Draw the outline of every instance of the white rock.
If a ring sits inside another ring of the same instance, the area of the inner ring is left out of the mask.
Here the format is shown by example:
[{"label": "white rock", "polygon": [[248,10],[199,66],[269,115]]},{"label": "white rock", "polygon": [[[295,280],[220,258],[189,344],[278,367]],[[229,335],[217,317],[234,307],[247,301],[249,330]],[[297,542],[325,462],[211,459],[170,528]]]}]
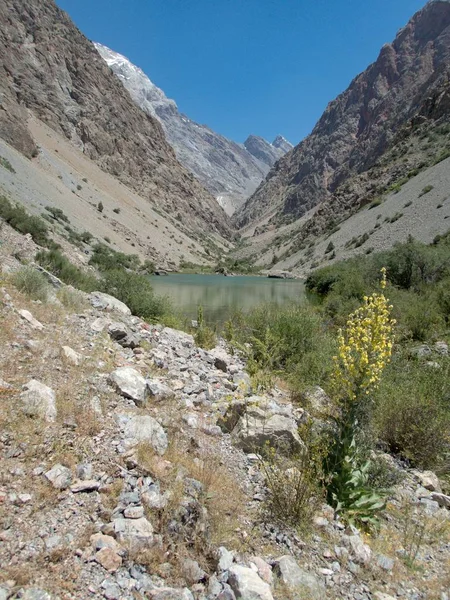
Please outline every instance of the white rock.
[{"label": "white rock", "polygon": [[41,418],[48,422],[54,422],[57,416],[56,399],[54,391],[49,387],[37,380],[33,379],[23,386],[24,390],[20,396],[22,401],[24,413],[29,416]]},{"label": "white rock", "polygon": [[291,594],[294,598],[308,598],[308,600],[321,600],[326,597],[324,585],[312,574],[306,571],[300,567],[292,556],[286,555],[276,560],[274,570],[275,574]]},{"label": "white rock", "polygon": [[411,471],[415,477],[419,480],[422,486],[429,491],[442,492],[440,484],[439,479],[435,473],[431,471],[415,471]]},{"label": "white rock", "polygon": [[100,292],[95,291],[90,296],[91,304],[96,308],[109,311],[115,311],[125,315],[131,315],[131,310],[122,302],[116,298],[107,294]]},{"label": "white rock", "polygon": [[174,397],[174,393],[172,389],[168,386],[157,379],[148,379],[147,382],[147,386],[149,393],[150,397],[156,401],[166,401],[171,399]]},{"label": "white rock", "polygon": [[257,573],[250,568],[238,565],[232,565],[227,573],[229,573],[228,582],[236,596],[236,598],[240,598],[243,600],[273,600],[273,596],[269,585],[261,579]]},{"label": "white rock", "polygon": [[50,481],[55,488],[63,490],[69,487],[72,478],[70,469],[60,464],[56,464],[52,469],[45,473],[45,476],[49,482]]},{"label": "white rock", "polygon": [[109,377],[109,381],[121,395],[131,399],[139,406],[144,404],[147,394],[147,383],[140,373],[131,367],[120,367],[111,373]]},{"label": "white rock", "polygon": [[163,455],[167,449],[168,443],[167,436],[162,426],[152,417],[148,415],[137,415],[121,414],[117,416],[123,427],[123,434],[125,446],[131,448],[142,442],[150,444],[159,455]]},{"label": "white rock", "polygon": [[100,318],[95,319],[90,325],[91,330],[97,332],[101,332],[109,326],[111,322],[111,320],[107,318],[103,317],[98,317]]},{"label": "white rock", "polygon": [[35,319],[31,313],[28,310],[22,309],[18,311],[19,315],[30,324],[33,329],[41,330],[45,327],[39,321]]},{"label": "white rock", "polygon": [[350,536],[346,536],[343,541],[349,546],[356,562],[364,565],[368,565],[371,559],[372,552],[369,546],[363,542],[361,538],[357,535]]},{"label": "white rock", "polygon": [[75,366],[79,366],[82,356],[74,350],[68,346],[62,346],[61,352],[62,356],[63,359],[67,362]]},{"label": "white rock", "polygon": [[153,528],[150,522],[144,517],[137,519],[126,519],[122,518],[116,519],[113,522],[117,540],[122,544],[127,545],[134,550],[143,547],[149,547],[153,542]]}]

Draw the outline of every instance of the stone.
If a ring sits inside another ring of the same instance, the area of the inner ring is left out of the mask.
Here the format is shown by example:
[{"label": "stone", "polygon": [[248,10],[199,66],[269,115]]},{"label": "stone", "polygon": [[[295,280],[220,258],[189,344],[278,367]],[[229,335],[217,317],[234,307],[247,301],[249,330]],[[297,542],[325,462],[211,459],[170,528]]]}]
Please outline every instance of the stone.
[{"label": "stone", "polygon": [[63,490],[68,488],[71,483],[72,477],[70,469],[60,464],[57,464],[48,471],[45,474],[46,479],[57,489]]},{"label": "stone", "polygon": [[326,597],[325,587],[314,575],[301,568],[293,557],[289,555],[285,555],[275,560],[274,570],[274,574],[290,593],[300,600],[321,600]]},{"label": "stone", "polygon": [[158,401],[168,401],[174,397],[174,393],[172,389],[157,379],[148,379],[147,382],[147,387],[149,395],[153,400]]},{"label": "stone", "polygon": [[230,551],[222,546],[217,549],[218,561],[217,568],[218,572],[227,571],[232,565],[234,561],[234,552]]},{"label": "stone", "polygon": [[394,597],[383,592],[377,591],[376,591],[373,596],[374,596],[374,600],[396,600],[396,597]]},{"label": "stone", "polygon": [[203,569],[199,566],[198,562],[188,558],[182,562],[182,569],[184,577],[187,583],[191,584],[191,585],[206,579],[207,575]]},{"label": "stone", "polygon": [[70,488],[73,493],[87,492],[91,492],[99,489],[100,485],[100,482],[95,480],[80,480],[71,485]]},{"label": "stone", "polygon": [[150,547],[153,543],[153,528],[150,522],[144,517],[137,519],[132,519],[118,518],[113,521],[114,529],[117,539],[120,543],[129,547],[130,549],[135,550],[145,547]]},{"label": "stone", "polygon": [[122,558],[114,550],[109,547],[105,546],[95,553],[95,557],[96,561],[106,570],[112,573],[116,571],[121,567],[122,563]]},{"label": "stone", "polygon": [[294,419],[281,415],[267,415],[265,411],[255,407],[248,409],[247,414],[241,417],[232,432],[232,441],[239,447],[246,451],[253,452],[258,449],[265,448],[268,444],[272,447],[285,454],[302,453],[305,451],[305,446],[298,434],[298,428]]},{"label": "stone", "polygon": [[436,352],[443,356],[448,356],[449,352],[448,346],[446,342],[442,341],[438,341],[434,343],[434,348]]},{"label": "stone", "polygon": [[24,413],[28,416],[40,418],[48,422],[54,422],[57,416],[56,399],[54,391],[49,387],[37,380],[33,379],[23,386],[24,391],[21,393],[20,397],[22,401],[22,408]]},{"label": "stone", "polygon": [[307,404],[307,408],[316,416],[321,416],[328,413],[332,404],[330,398],[322,388],[318,386],[313,386],[305,391],[302,395],[302,400]]},{"label": "stone", "polygon": [[118,322],[114,322],[109,325],[108,330],[109,336],[123,347],[128,348],[135,349],[139,346],[141,341],[140,337],[132,333],[124,324]]},{"label": "stone", "polygon": [[103,317],[99,317],[93,321],[90,325],[91,330],[98,333],[102,332],[106,327],[108,327],[111,322],[110,319]]},{"label": "stone", "polygon": [[124,514],[125,518],[132,519],[138,519],[144,516],[144,510],[143,506],[130,506],[125,509]]},{"label": "stone", "polygon": [[439,479],[435,473],[431,471],[417,471],[415,470],[411,472],[419,481],[424,488],[430,491],[435,492],[442,492],[440,484]]},{"label": "stone", "polygon": [[111,536],[100,533],[96,533],[90,537],[90,541],[93,549],[97,551],[103,548],[109,548],[117,553],[120,549],[120,546],[115,539]]},{"label": "stone", "polygon": [[50,594],[44,590],[37,588],[30,588],[25,590],[21,596],[21,600],[52,600]]},{"label": "stone", "polygon": [[31,313],[28,310],[22,309],[18,311],[18,312],[21,317],[30,324],[33,329],[39,330],[43,330],[44,326],[39,321],[35,319]]},{"label": "stone", "polygon": [[354,559],[356,563],[361,564],[367,566],[371,560],[372,552],[369,546],[363,542],[359,535],[354,535],[350,536],[344,536],[344,543],[349,547]]},{"label": "stone", "polygon": [[91,480],[92,478],[93,472],[93,468],[91,463],[81,463],[77,465],[76,470],[76,474],[79,480]]},{"label": "stone", "polygon": [[131,448],[140,443],[148,443],[161,457],[168,448],[168,438],[162,426],[152,417],[148,415],[136,415],[122,414],[117,416],[124,426],[123,431],[124,442],[127,448]]},{"label": "stone", "polygon": [[431,495],[431,499],[439,504],[439,506],[449,509],[450,509],[450,496],[437,492],[432,492]]},{"label": "stone", "polygon": [[148,597],[154,600],[194,600],[194,597],[188,588],[172,588],[164,587],[153,590],[149,590],[147,593]]},{"label": "stone", "polygon": [[146,381],[139,372],[131,367],[119,367],[109,375],[109,381],[122,396],[132,399],[137,406],[142,406],[145,402],[147,395],[147,388]]},{"label": "stone", "polygon": [[264,560],[260,557],[256,556],[250,557],[250,562],[254,564],[260,577],[267,583],[272,586],[273,580],[272,567]]},{"label": "stone", "polygon": [[63,346],[61,350],[61,353],[62,357],[66,362],[75,366],[79,366],[82,356],[74,350],[68,346]]},{"label": "stone", "polygon": [[378,566],[382,569],[386,571],[392,571],[392,570],[394,566],[394,560],[391,558],[387,556],[382,554],[378,554],[376,557],[376,562]]},{"label": "stone", "polygon": [[109,311],[115,311],[120,313],[124,315],[131,315],[131,310],[122,302],[110,295],[100,292],[95,291],[90,296],[90,300],[93,307],[99,309]]},{"label": "stone", "polygon": [[269,585],[261,579],[257,573],[250,568],[238,565],[232,565],[228,572],[228,582],[237,599],[248,600],[273,600],[273,596]]}]

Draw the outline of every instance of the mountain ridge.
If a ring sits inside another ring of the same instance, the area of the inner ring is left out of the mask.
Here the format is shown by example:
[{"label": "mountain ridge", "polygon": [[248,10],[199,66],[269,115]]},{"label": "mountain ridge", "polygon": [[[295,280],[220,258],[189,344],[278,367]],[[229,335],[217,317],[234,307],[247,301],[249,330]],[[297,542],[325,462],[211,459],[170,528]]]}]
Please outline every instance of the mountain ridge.
[{"label": "mountain ridge", "polygon": [[241,228],[269,217],[273,223],[295,220],[312,208],[331,198],[351,176],[367,171],[384,152],[396,131],[413,115],[415,110],[445,78],[450,66],[450,7],[448,1],[435,0],[416,13],[404,28],[400,29],[393,43],[384,45],[376,61],[354,78],[347,89],[329,104],[309,136],[277,162],[256,191],[234,217],[236,225]]},{"label": "mountain ridge", "polygon": [[181,112],[174,100],[167,98],[163,90],[157,87],[144,71],[123,55],[99,43],[94,42],[96,49],[128,91],[137,105],[160,122],[165,132],[168,141],[174,149],[178,159],[214,196],[228,214],[232,214],[256,189],[267,173],[269,169],[285,152],[284,148],[291,143],[286,141],[277,148],[262,138],[252,135],[248,139],[257,138],[258,142],[247,145],[248,140],[242,144],[237,143],[214,131],[207,126],[197,123]]}]

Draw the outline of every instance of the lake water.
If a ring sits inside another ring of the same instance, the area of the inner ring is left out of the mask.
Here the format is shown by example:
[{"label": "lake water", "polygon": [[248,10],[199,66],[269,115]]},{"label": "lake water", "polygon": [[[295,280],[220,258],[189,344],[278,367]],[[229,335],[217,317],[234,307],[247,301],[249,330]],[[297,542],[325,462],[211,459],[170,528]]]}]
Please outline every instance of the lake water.
[{"label": "lake water", "polygon": [[304,284],[302,280],[275,279],[253,276],[236,276],[226,277],[221,275],[201,274],[170,274],[166,276],[152,276],[151,280],[156,294],[169,296],[172,300],[174,306],[190,319],[196,319],[198,305],[203,307],[205,319],[209,324],[221,324],[227,320],[231,314],[237,310],[247,311],[252,308],[266,302],[275,303],[281,305],[291,301],[300,301],[304,296]]}]

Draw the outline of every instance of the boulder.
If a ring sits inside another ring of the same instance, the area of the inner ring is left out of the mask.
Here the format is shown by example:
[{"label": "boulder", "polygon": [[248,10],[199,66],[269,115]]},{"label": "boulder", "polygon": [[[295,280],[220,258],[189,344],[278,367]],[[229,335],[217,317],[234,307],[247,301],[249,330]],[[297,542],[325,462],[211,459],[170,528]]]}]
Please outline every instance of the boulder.
[{"label": "boulder", "polygon": [[134,334],[123,324],[119,322],[114,322],[109,325],[108,330],[109,336],[123,347],[132,349],[137,348],[140,344],[140,338],[138,335]]},{"label": "boulder", "polygon": [[113,573],[117,571],[122,565],[122,560],[121,556],[112,549],[108,547],[104,547],[95,553],[95,557],[96,561],[107,571]]},{"label": "boulder", "polygon": [[117,416],[123,427],[123,434],[125,446],[131,448],[142,442],[147,443],[160,455],[163,455],[167,449],[168,443],[167,436],[162,426],[152,417],[148,415],[136,415],[122,414]]},{"label": "boulder", "polygon": [[442,492],[440,484],[439,479],[435,473],[431,471],[417,471],[415,470],[411,472],[424,488],[430,491],[435,492]]},{"label": "boulder", "polygon": [[49,422],[54,422],[57,416],[56,399],[54,391],[49,387],[37,380],[33,379],[23,386],[24,390],[21,394],[22,408],[25,414],[32,417],[37,417]]},{"label": "boulder", "polygon": [[22,309],[18,311],[19,315],[26,321],[29,323],[32,328],[37,330],[41,330],[45,327],[39,321],[35,319],[31,313],[28,310]]},{"label": "boulder", "polygon": [[62,346],[61,353],[61,355],[64,361],[75,366],[79,366],[82,356],[74,350],[68,346]]},{"label": "boulder", "polygon": [[432,492],[431,495],[431,499],[439,504],[439,506],[449,509],[450,509],[450,496],[437,492]]},{"label": "boulder", "polygon": [[45,474],[46,479],[57,489],[63,490],[68,488],[70,486],[72,479],[71,471],[66,467],[60,464],[57,464],[48,471]]},{"label": "boulder", "polygon": [[151,590],[146,593],[151,600],[194,600],[194,597],[188,588],[172,588],[165,587]]},{"label": "boulder", "polygon": [[153,528],[150,522],[144,517],[137,519],[118,518],[113,521],[114,531],[116,535],[116,539],[122,544],[127,546],[133,550],[137,550],[141,548],[148,547],[153,544]]},{"label": "boulder", "polygon": [[238,565],[232,565],[228,572],[228,582],[237,599],[248,600],[273,600],[273,596],[269,585],[261,579],[257,573],[250,568]]},{"label": "boulder", "polygon": [[272,447],[285,454],[303,453],[305,450],[305,446],[298,433],[298,429],[296,421],[292,418],[277,414],[269,415],[262,409],[253,407],[247,410],[247,414],[240,417],[238,422],[232,432],[232,438],[234,443],[245,451],[250,452],[266,447],[268,443]]},{"label": "boulder", "polygon": [[362,565],[367,566],[371,560],[372,554],[371,548],[366,544],[365,545],[363,541],[359,535],[354,535],[350,536],[344,536],[343,540],[346,545],[350,550],[355,562]]},{"label": "boulder", "polygon": [[116,389],[123,396],[133,400],[137,406],[143,405],[147,396],[147,386],[146,381],[139,372],[131,367],[119,367],[109,375],[109,381]]},{"label": "boulder", "polygon": [[131,310],[122,302],[116,298],[107,294],[100,292],[95,291],[90,294],[90,300],[93,307],[103,310],[110,311],[115,311],[125,315],[131,315]]},{"label": "boulder", "polygon": [[174,396],[174,391],[168,386],[157,379],[148,379],[147,382],[147,387],[150,397],[156,401],[166,401],[172,399]]},{"label": "boulder", "polygon": [[275,561],[274,572],[276,576],[286,589],[290,592],[292,596],[299,600],[321,600],[326,597],[326,593],[324,585],[312,574],[306,571],[300,567],[292,556],[286,554]]}]

